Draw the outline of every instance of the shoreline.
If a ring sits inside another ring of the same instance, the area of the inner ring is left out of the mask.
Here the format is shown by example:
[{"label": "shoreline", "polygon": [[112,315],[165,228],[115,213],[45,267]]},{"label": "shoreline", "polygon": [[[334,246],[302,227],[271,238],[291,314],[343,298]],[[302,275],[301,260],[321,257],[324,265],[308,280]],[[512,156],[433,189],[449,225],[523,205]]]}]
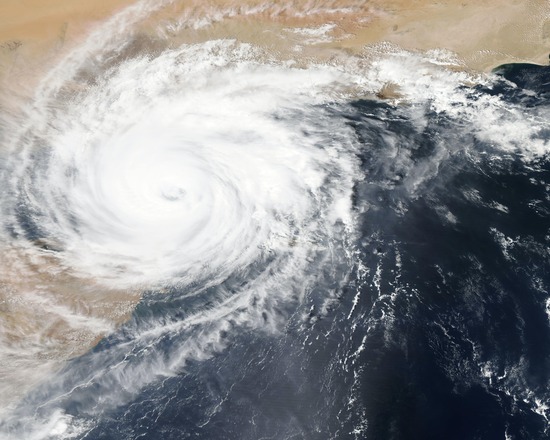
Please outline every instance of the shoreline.
[{"label": "shoreline", "polygon": [[[367,3],[351,0],[327,1],[329,8],[325,11],[321,9],[308,13],[307,9],[299,10],[293,15],[285,5],[274,8],[256,0],[238,3],[227,0],[215,0],[207,4],[191,2],[183,4],[178,2],[156,8],[148,19],[137,22],[136,31],[155,38],[160,36],[184,42],[202,38],[201,34],[257,42],[262,45],[283,47],[294,44],[284,30],[318,27],[328,23],[334,28],[326,33],[327,42],[312,45],[321,52],[328,48],[346,50],[356,54],[365,47],[382,42],[394,44],[406,50],[421,51],[444,49],[455,53],[470,70],[488,72],[498,65],[513,62],[547,63],[550,50],[550,4],[541,0],[518,1],[490,0],[479,1],[467,0],[416,0],[411,2],[402,0],[375,0]],[[109,17],[138,2],[134,0],[105,0],[91,4],[82,1],[60,0],[28,0],[23,3],[12,0],[5,0],[0,8],[0,89],[14,88],[31,89],[40,74],[85,39],[95,27]],[[187,20],[198,20],[208,15],[218,17],[208,26],[177,30]],[[272,30],[272,35],[266,35],[265,27]]]}]

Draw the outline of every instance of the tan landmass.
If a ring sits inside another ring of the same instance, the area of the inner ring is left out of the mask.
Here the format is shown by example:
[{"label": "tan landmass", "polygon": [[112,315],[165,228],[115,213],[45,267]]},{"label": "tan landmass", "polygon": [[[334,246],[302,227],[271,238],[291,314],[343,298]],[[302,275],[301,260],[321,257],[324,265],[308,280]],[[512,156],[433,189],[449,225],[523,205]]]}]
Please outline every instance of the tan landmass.
[{"label": "tan landmass", "polygon": [[141,296],[140,291],[111,290],[72,276],[62,269],[54,256],[39,256],[35,254],[32,258],[20,249],[3,247],[0,269],[0,414],[27,391],[61,366],[62,362],[85,353],[118,324],[127,320]]},{"label": "tan landmass", "polygon": [[100,23],[126,6],[132,3],[136,0],[96,0],[92,1],[76,0],[1,0],[0,5],[0,110],[17,112],[21,102],[21,97],[26,98],[31,96],[40,78],[65,54],[77,45]]},{"label": "tan landmass", "polygon": [[[135,32],[147,38],[167,40],[169,45],[215,38],[232,38],[261,45],[270,51],[289,57],[329,57],[333,51],[358,52],[366,46],[386,41],[411,50],[447,49],[455,53],[463,60],[464,69],[487,70],[501,63],[522,61],[547,64],[550,50],[550,3],[546,0],[383,0],[361,1],[352,0],[296,1],[269,3],[251,0],[238,2],[229,0],[195,1],[176,0],[135,23]],[[110,329],[128,319],[141,294],[135,291],[108,291],[88,280],[84,281],[56,268],[55,257],[44,257],[32,262],[26,253],[10,248],[1,248],[0,272],[0,411],[66,360],[87,351]],[[15,105],[7,96],[15,94],[19,103],[31,97],[33,87],[43,74],[65,54],[81,42],[101,22],[134,0],[2,0],[0,7],[0,109]],[[330,23],[324,38],[306,29],[316,28]],[[396,90],[389,84],[379,94],[383,97],[392,97]],[[202,17],[216,17],[208,26],[197,21]]]},{"label": "tan landmass", "polygon": [[[161,35],[176,42],[192,42],[215,38],[232,38],[261,45],[275,52],[283,53],[292,49],[294,44],[303,46],[306,56],[325,57],[330,49],[343,49],[353,52],[361,51],[366,46],[384,42],[392,43],[409,50],[445,49],[455,53],[463,60],[465,67],[476,70],[489,70],[497,65],[509,62],[529,62],[547,64],[550,51],[550,3],[544,0],[374,0],[368,1],[346,0],[303,1],[266,3],[260,0],[237,1],[231,0],[206,1],[172,1],[169,7],[160,8],[137,26],[149,35]],[[327,34],[333,41],[319,41],[305,33],[292,33],[292,29],[316,28],[328,24],[335,25]],[[215,16],[210,25],[197,28],[192,24],[194,19]]]},{"label": "tan landmass", "polygon": [[[486,70],[504,62],[523,61],[547,63],[550,50],[550,3],[544,0],[382,0],[360,1],[355,0],[287,1],[268,3],[256,0],[237,1],[233,0],[188,1],[176,0],[152,13],[140,26],[144,30],[161,27],[169,38],[192,40],[207,34],[277,45],[285,27],[306,27],[332,23],[336,25],[330,35],[342,38],[327,45],[353,50],[382,41],[394,43],[404,48],[424,50],[442,48],[456,52],[470,68]],[[137,0],[104,0],[89,2],[82,0],[5,0],[0,3],[0,75],[7,76],[11,80],[28,77],[28,71],[35,73],[77,43],[100,22],[126,5],[133,4]],[[217,16],[218,23],[200,30],[184,28],[185,20]],[[291,37],[279,44],[289,44]]]}]

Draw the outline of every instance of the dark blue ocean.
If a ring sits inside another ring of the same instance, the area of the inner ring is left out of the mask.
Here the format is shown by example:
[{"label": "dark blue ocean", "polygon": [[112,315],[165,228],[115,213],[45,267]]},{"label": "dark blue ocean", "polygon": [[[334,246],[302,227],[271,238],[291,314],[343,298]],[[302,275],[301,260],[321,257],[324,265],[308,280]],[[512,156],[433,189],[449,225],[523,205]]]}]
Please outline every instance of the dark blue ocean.
[{"label": "dark blue ocean", "polygon": [[[98,370],[107,375],[111,364],[124,361],[130,378],[133,362],[145,356],[164,358],[175,348],[191,344],[202,327],[179,327],[188,310],[215,306],[216,287],[197,297],[172,287],[168,292],[147,292],[128,323],[100,342],[92,351],[69,362],[56,378],[29,394],[21,405],[22,414],[34,408],[37,419],[59,411],[90,427],[76,438],[91,440],[269,439],[474,440],[539,440],[550,438],[549,408],[545,404],[550,399],[550,158],[546,155],[528,161],[517,151],[508,153],[480,136],[468,121],[420,106],[365,99],[326,109],[353,129],[361,147],[358,153],[362,175],[354,189],[354,202],[361,222],[356,244],[356,266],[342,280],[332,273],[340,270],[338,261],[321,268],[320,280],[303,301],[286,301],[273,309],[284,324],[280,332],[264,332],[235,323],[219,335],[224,347],[205,359],[189,360],[179,372],[165,375],[140,389],[130,389],[115,380],[94,381]],[[550,108],[550,67],[517,64],[499,67],[493,86],[463,86],[469,100],[493,95],[528,112]],[[174,324],[174,331],[134,341],[135,330],[160,321]],[[229,291],[243,285],[250,273],[226,280],[224,288]],[[5,432],[24,432],[24,427],[11,421]],[[550,140],[548,129],[538,130],[536,137]],[[274,313],[264,316],[267,326]],[[117,405],[108,404],[116,395]],[[425,122],[418,124],[419,112]]]}]

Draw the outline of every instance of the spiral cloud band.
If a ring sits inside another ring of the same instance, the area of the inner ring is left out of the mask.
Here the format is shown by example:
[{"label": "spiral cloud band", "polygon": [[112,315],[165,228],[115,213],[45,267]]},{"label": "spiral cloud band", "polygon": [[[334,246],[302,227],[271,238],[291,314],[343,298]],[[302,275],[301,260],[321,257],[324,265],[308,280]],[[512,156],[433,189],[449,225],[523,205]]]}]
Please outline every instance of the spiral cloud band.
[{"label": "spiral cloud band", "polygon": [[[235,325],[264,332],[279,332],[284,326],[283,311],[312,290],[320,277],[342,279],[353,265],[351,241],[356,227],[351,195],[358,175],[355,136],[344,118],[331,117],[353,88],[362,86],[359,77],[325,65],[304,69],[266,58],[261,51],[245,44],[221,40],[166,50],[157,56],[136,57],[122,62],[84,90],[71,90],[70,74],[64,85],[43,95],[12,142],[12,149],[4,174],[8,189],[1,206],[4,217],[3,240],[28,262],[27,275],[35,278],[63,273],[74,281],[59,281],[73,287],[83,310],[95,295],[115,289],[134,291],[166,289],[192,299],[193,306],[183,308],[181,320],[151,318],[151,322],[125,326],[131,342],[113,346],[109,352],[93,356],[79,375],[62,375],[51,384],[50,394],[66,380],[88,382],[87,369],[103,395],[104,409],[120,406],[128,392],[135,393],[159,377],[181,371],[189,360],[206,358],[226,347],[226,333]],[[149,348],[177,335],[177,343],[168,353],[151,353]],[[78,333],[89,320],[62,313],[61,318]],[[28,432],[42,432],[43,428],[33,420]],[[128,349],[141,354],[128,363]],[[58,317],[60,308],[44,309]],[[12,422],[27,420],[25,415],[17,415]],[[88,389],[75,384],[75,393]]]},{"label": "spiral cloud band", "polygon": [[186,284],[219,280],[272,252],[293,252],[303,247],[324,246],[336,222],[351,227],[350,198],[354,174],[353,145],[334,141],[346,134],[346,126],[320,130],[329,120],[322,105],[333,99],[339,73],[328,68],[307,71],[272,65],[261,65],[252,61],[252,48],[222,41],[165,52],[155,59],[137,58],[112,71],[107,78],[63,108],[56,109],[55,123],[43,127],[37,141],[38,147],[30,155],[26,146],[19,157],[18,200],[25,203],[13,209],[14,229],[20,237],[34,236],[56,251],[63,264],[84,275],[117,285]]}]

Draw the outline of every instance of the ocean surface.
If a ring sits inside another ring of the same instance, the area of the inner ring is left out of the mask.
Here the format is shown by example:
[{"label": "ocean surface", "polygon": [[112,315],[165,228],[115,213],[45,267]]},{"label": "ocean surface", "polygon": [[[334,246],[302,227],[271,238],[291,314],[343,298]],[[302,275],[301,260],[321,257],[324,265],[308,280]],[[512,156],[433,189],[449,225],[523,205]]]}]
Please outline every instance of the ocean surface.
[{"label": "ocean surface", "polygon": [[[1,174],[2,247],[17,247],[30,262],[47,258],[49,271],[61,270],[99,290],[112,288],[144,291],[129,320],[107,334],[88,352],[73,358],[31,390],[1,418],[0,439],[205,439],[540,440],[550,437],[550,67],[521,64],[500,66],[492,74],[474,75],[457,70],[446,52],[412,53],[390,47],[368,56],[346,55],[330,63],[296,63],[274,57],[254,45],[224,39],[141,52],[119,51],[98,44],[68,59],[43,83],[24,118],[4,122]],[[380,99],[375,93],[385,84],[397,85],[397,100]]]}]

